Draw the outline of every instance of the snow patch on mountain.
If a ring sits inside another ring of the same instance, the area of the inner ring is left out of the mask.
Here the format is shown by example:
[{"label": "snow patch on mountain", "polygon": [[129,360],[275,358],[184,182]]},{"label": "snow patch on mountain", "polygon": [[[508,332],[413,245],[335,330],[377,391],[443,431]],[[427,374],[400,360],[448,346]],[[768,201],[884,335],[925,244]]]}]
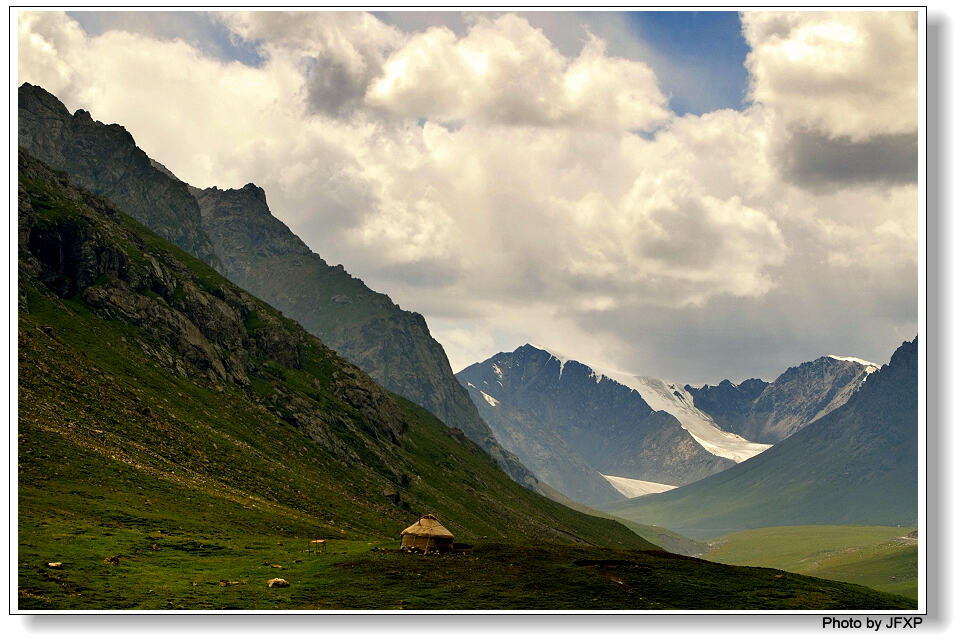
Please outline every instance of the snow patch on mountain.
[{"label": "snow patch on mountain", "polygon": [[614,380],[636,390],[654,410],[662,410],[676,417],[682,425],[701,446],[713,454],[740,462],[744,461],[768,449],[772,445],[751,442],[738,435],[722,430],[711,417],[695,407],[692,395],[680,384],[649,377],[617,374]]},{"label": "snow patch on mountain", "polygon": [[485,391],[478,391],[483,398],[490,406],[494,407],[498,406],[500,402],[496,399],[484,392]]},{"label": "snow patch on mountain", "polygon": [[[771,445],[749,441],[736,434],[722,430],[711,417],[695,407],[692,395],[685,389],[684,385],[649,377],[639,376],[589,366],[598,384],[604,377],[637,391],[643,399],[653,410],[666,412],[676,417],[697,443],[712,454],[739,462],[744,461],[768,449]],[[567,356],[542,346],[530,344],[535,348],[545,352],[561,362],[559,378],[566,362],[571,360]]]},{"label": "snow patch on mountain", "polygon": [[830,358],[842,361],[851,361],[862,365],[868,369],[873,369],[867,372],[874,372],[880,368],[880,365],[863,359],[851,356],[847,356],[829,355]]},{"label": "snow patch on mountain", "polygon": [[651,494],[665,492],[678,487],[676,486],[635,479],[603,474],[602,476],[618,491],[627,498],[631,498]]}]

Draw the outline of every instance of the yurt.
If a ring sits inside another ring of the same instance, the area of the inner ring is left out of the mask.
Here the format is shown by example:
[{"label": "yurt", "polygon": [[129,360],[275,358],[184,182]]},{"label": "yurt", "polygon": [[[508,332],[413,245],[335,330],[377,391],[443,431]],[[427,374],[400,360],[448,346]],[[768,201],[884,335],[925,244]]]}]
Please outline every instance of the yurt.
[{"label": "yurt", "polygon": [[443,551],[451,551],[453,544],[453,534],[443,526],[437,518],[431,514],[421,516],[418,521],[402,531],[402,540],[401,545],[402,549],[419,550],[426,552],[434,550]]}]

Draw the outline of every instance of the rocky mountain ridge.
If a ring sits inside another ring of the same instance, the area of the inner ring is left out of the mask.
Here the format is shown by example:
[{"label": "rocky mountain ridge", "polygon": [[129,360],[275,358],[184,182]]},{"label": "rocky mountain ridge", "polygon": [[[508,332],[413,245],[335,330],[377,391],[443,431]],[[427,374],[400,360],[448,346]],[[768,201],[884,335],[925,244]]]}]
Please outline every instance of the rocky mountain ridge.
[{"label": "rocky mountain ridge", "polygon": [[157,168],[122,126],[115,124],[107,125],[93,119],[89,112],[79,109],[73,116],[57,98],[40,87],[25,83],[18,89],[18,142],[28,153],[55,168],[67,172],[73,182],[95,194],[106,197],[130,215],[176,245],[214,267],[221,265],[202,225],[199,206],[184,183],[173,179]]},{"label": "rocky mountain ridge", "polygon": [[95,193],[105,196],[149,228],[219,270],[222,274],[302,324],[307,330],[372,376],[377,382],[424,407],[486,449],[515,480],[539,492],[563,500],[559,493],[541,482],[497,442],[466,393],[454,377],[442,346],[432,338],[422,315],[400,309],[388,296],[371,290],[360,280],[349,275],[341,265],[331,266],[307,247],[286,225],[271,214],[263,189],[251,183],[240,189],[197,189],[182,182],[160,163],[147,157],[122,127],[95,122],[83,111],[71,117],[59,99],[40,88],[25,83],[19,90],[18,138],[25,149]]},{"label": "rocky mountain ridge", "polygon": [[747,380],[737,386],[726,380],[715,386],[685,387],[695,400],[695,406],[710,416],[723,428],[751,440],[771,444],[783,440],[817,419],[842,406],[879,367],[875,364],[854,358],[824,356],[786,369],[776,380],[768,384],[756,379]]}]

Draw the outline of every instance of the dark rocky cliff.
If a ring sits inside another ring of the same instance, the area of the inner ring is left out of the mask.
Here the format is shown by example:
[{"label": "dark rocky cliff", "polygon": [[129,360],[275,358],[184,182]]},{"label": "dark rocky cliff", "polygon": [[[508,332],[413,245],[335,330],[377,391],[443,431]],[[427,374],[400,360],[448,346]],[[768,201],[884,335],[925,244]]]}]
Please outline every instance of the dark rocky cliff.
[{"label": "dark rocky cliff", "polygon": [[95,121],[87,111],[78,110],[73,116],[58,99],[40,87],[25,83],[18,90],[18,142],[34,157],[54,168],[66,172],[74,183],[98,195],[106,197],[122,210],[161,236],[212,266],[220,266],[213,247],[202,226],[199,208],[187,185],[154,166],[146,154],[137,147],[131,135],[122,126],[115,124],[108,125]]}]

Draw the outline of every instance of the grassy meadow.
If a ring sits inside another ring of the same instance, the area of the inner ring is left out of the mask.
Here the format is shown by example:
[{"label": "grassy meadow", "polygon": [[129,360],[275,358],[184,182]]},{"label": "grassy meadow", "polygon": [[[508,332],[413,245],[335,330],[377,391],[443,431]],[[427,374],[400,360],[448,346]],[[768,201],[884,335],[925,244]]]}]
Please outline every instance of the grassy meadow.
[{"label": "grassy meadow", "polygon": [[742,531],[711,540],[701,558],[730,564],[772,567],[818,577],[863,585],[882,591],[916,599],[918,587],[918,558],[915,529],[883,526],[821,526],[775,527]]}]

